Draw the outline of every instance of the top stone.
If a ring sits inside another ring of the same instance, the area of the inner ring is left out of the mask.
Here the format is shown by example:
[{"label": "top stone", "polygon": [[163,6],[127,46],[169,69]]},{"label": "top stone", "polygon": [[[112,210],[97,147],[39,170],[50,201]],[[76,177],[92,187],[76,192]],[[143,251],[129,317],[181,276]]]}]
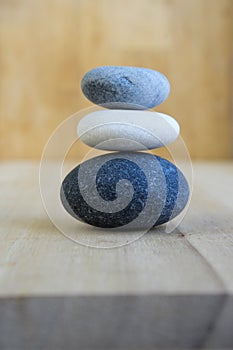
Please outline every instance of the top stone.
[{"label": "top stone", "polygon": [[170,83],[164,75],[157,71],[145,68],[122,66],[101,66],[88,71],[83,77],[81,85],[83,93],[89,100],[98,105],[112,109],[147,109],[155,107],[165,101],[169,94],[170,90]]}]

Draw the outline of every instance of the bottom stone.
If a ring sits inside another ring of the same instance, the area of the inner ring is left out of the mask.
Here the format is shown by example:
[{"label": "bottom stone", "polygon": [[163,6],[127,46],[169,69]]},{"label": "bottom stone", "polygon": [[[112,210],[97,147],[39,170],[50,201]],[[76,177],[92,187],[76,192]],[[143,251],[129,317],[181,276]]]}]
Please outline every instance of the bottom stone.
[{"label": "bottom stone", "polygon": [[61,187],[61,200],[64,207],[68,213],[77,219],[93,226],[105,228],[113,228],[122,227],[122,229],[149,229],[153,227],[167,222],[177,216],[184,208],[188,202],[189,194],[189,189],[188,184],[183,174],[174,164],[163,158],[151,154],[140,152],[115,152],[99,156],[86,161],[74,168],[65,178]]}]

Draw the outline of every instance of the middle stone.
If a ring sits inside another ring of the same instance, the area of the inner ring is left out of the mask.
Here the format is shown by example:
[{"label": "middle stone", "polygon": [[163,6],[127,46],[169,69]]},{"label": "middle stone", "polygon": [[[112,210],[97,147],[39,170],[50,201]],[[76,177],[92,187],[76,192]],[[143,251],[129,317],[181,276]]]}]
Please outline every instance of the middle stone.
[{"label": "middle stone", "polygon": [[147,111],[123,110],[99,110],[91,113],[82,118],[79,123],[77,129],[77,133],[82,142],[83,142],[89,146],[99,149],[113,151],[137,151],[162,147],[173,142],[178,137],[180,128],[176,120],[165,114]]}]

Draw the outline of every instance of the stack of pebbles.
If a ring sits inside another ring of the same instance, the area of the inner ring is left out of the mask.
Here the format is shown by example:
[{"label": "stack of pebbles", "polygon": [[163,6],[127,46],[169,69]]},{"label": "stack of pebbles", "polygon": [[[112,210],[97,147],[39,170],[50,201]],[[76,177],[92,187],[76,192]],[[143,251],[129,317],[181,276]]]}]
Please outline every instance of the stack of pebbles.
[{"label": "stack of pebbles", "polygon": [[145,110],[161,104],[168,96],[170,89],[169,82],[163,74],[150,69],[133,67],[105,66],[95,68],[85,74],[82,81],[82,91],[89,100],[103,108],[88,114],[81,119],[77,128],[78,136],[87,146],[108,151],[113,151],[90,159],[77,166],[65,177],[61,187],[61,202],[70,215],[81,221],[97,227],[108,228],[139,229],[148,229],[167,222],[177,216],[187,204],[189,195],[189,189],[186,179],[179,169],[172,163],[165,159],[145,151],[165,146],[175,140],[179,134],[179,125],[173,118],[165,114]]}]

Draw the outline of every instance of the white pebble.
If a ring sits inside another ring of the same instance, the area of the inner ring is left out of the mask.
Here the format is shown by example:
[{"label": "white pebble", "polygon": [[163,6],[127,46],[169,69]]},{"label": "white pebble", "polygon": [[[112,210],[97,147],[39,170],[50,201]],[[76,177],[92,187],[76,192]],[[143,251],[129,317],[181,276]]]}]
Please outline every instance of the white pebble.
[{"label": "white pebble", "polygon": [[112,151],[136,151],[149,149],[153,149],[165,146],[174,141],[178,137],[180,129],[176,120],[165,114],[156,112],[128,110],[100,110],[91,113],[82,118],[79,123],[77,129],[78,137],[87,145],[94,148]]}]

